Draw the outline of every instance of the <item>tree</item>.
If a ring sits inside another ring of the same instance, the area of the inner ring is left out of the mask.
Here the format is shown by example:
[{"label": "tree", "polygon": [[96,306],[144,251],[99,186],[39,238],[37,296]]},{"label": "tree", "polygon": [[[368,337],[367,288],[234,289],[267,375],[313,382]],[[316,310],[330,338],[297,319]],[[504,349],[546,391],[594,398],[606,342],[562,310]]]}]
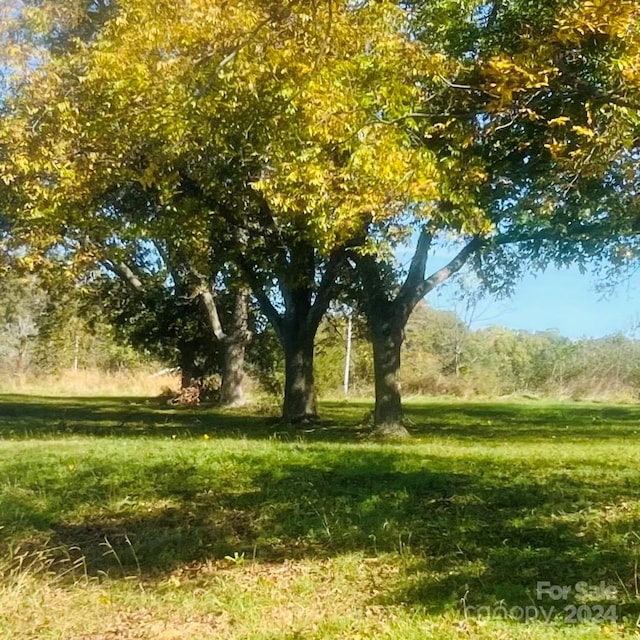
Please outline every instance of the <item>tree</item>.
[{"label": "tree", "polygon": [[[180,207],[181,224],[191,228],[192,235],[184,237],[174,226],[169,212],[153,191],[129,185],[111,196],[106,211],[110,218],[116,215],[119,227],[116,237],[116,226],[112,221],[108,227],[110,237],[102,239],[95,253],[102,266],[122,281],[138,303],[155,312],[157,318],[172,317],[172,323],[163,325],[169,330],[167,336],[159,335],[161,343],[167,337],[179,350],[183,386],[189,386],[194,379],[202,377],[203,371],[196,371],[194,358],[201,345],[207,345],[210,360],[215,348],[221,352],[220,370],[222,377],[220,401],[227,406],[238,406],[244,402],[243,382],[245,350],[249,340],[247,287],[238,276],[237,270],[227,264],[220,254],[224,242],[214,220],[205,218],[204,225],[196,220],[202,215],[199,203],[190,193],[183,192],[176,200]],[[203,335],[196,339],[186,331],[184,336],[175,335],[177,327],[189,324],[189,316]],[[187,315],[186,323],[179,322],[179,315]]]},{"label": "tree", "polygon": [[[224,3],[192,0],[187,8],[145,0],[132,0],[96,27],[92,36],[68,40],[62,49],[49,46],[25,85],[7,100],[0,134],[3,174],[22,220],[62,225],[82,238],[97,222],[86,213],[102,211],[106,192],[130,183],[155,191],[165,207],[161,221],[153,230],[162,239],[192,237],[198,249],[188,255],[202,255],[213,227],[223,230],[225,257],[242,270],[283,345],[286,367],[284,415],[291,420],[313,417],[313,338],[334,289],[336,275],[350,254],[361,275],[376,364],[376,422],[383,433],[400,427],[401,409],[397,378],[404,325],[423,296],[473,257],[491,287],[508,287],[524,263],[542,266],[552,260],[582,261],[636,233],[636,159],[638,24],[634,2],[577,5],[572,2],[449,3],[327,2]],[[461,239],[461,250],[448,266],[426,278],[427,255],[434,239],[444,233]],[[417,250],[405,277],[389,282],[389,249],[416,233]],[[191,214],[183,208],[185,192],[195,205]],[[113,221],[104,216],[99,222],[107,230]]]},{"label": "tree", "polygon": [[[17,208],[23,221],[43,219],[83,237],[95,225],[95,213],[104,211],[105,194],[129,183],[156,191],[165,208],[161,224],[147,237],[184,239],[189,233],[202,248],[212,218],[223,231],[225,259],[240,266],[283,345],[286,367],[284,417],[295,420],[314,416],[313,343],[318,324],[333,294],[335,278],[350,245],[362,243],[369,222],[398,216],[409,204],[417,210],[434,194],[434,173],[429,151],[411,145],[409,133],[397,127],[381,126],[375,114],[404,113],[420,94],[415,72],[426,73],[438,60],[425,57],[405,29],[405,13],[391,2],[243,3],[230,8],[226,2],[192,1],[188,7],[138,0],[123,6],[90,38],[75,38],[73,46],[48,50],[49,56],[11,101],[3,132],[6,180],[20,192]],[[199,211],[187,224],[182,203],[186,192]],[[114,221],[107,216],[99,217],[106,233]]]},{"label": "tree", "polygon": [[374,256],[353,254],[362,284],[360,299],[369,327],[374,359],[375,396],[374,422],[376,435],[383,437],[406,437],[408,433],[402,424],[400,377],[401,349],[404,339],[405,327],[414,308],[429,292],[459,270],[470,256],[481,245],[478,240],[471,240],[448,265],[425,277],[425,268],[432,237],[424,228],[418,239],[418,244],[406,277],[400,286],[389,285],[389,278],[394,278],[388,263],[378,261]]},{"label": "tree", "polygon": [[[640,94],[637,76],[640,37],[637,3],[512,2],[485,3],[412,2],[412,31],[430,52],[447,60],[440,82],[424,83],[423,103],[414,111],[395,118],[381,117],[382,122],[397,125],[400,119],[413,134],[415,142],[433,151],[441,168],[437,206],[428,220],[414,219],[414,225],[420,229],[414,256],[406,275],[400,273],[388,284],[392,263],[381,254],[355,255],[363,285],[362,297],[371,332],[376,366],[376,423],[378,434],[407,435],[403,428],[399,386],[400,348],[407,319],[415,305],[433,288],[459,270],[470,258],[491,291],[508,291],[524,268],[542,268],[550,262],[588,264],[596,255],[616,255],[637,241],[638,174],[637,169]],[[426,278],[427,255],[433,239],[444,233],[459,239],[459,252],[448,265]]]},{"label": "tree", "polygon": [[2,294],[3,305],[0,309],[0,353],[6,371],[17,376],[22,376],[29,371],[37,349],[37,344],[40,331],[41,319],[45,312],[47,302],[45,293],[32,278],[24,278],[22,282],[17,278],[8,278],[3,281]]},{"label": "tree", "polygon": [[85,289],[68,272],[62,276],[44,272],[39,275],[21,272],[18,265],[13,264],[12,268],[0,282],[0,374],[20,377],[37,377],[84,369],[114,371],[143,364],[146,358],[124,341],[118,341],[103,315],[101,305],[89,304]]}]

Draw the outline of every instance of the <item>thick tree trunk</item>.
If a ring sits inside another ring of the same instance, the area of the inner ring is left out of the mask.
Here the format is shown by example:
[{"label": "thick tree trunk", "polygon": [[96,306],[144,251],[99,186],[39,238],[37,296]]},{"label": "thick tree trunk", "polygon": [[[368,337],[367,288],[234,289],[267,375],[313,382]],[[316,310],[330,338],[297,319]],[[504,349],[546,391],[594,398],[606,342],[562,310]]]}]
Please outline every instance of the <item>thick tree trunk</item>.
[{"label": "thick tree trunk", "polygon": [[314,342],[315,332],[300,332],[284,335],[283,345],[285,358],[285,386],[283,410],[283,419],[288,422],[295,423],[317,420],[317,403],[314,380]]},{"label": "thick tree trunk", "polygon": [[[263,283],[255,279],[248,264],[244,268],[249,280],[254,280],[253,291],[263,312],[273,327],[284,352],[285,360],[285,383],[283,409],[283,421],[295,423],[317,420],[317,404],[314,380],[314,342],[318,327],[334,293],[337,279],[346,259],[345,249],[338,249],[325,261],[312,246],[304,242],[294,244],[286,250],[280,242],[273,246],[279,290],[284,304],[284,314],[279,311],[270,299]],[[323,271],[318,283],[318,269]],[[272,236],[280,237],[280,231]]]},{"label": "thick tree trunk", "polygon": [[248,291],[245,287],[241,287],[236,291],[232,310],[227,323],[227,331],[225,332],[219,316],[216,301],[207,283],[202,282],[198,291],[204,306],[210,327],[219,344],[222,357],[221,368],[222,385],[220,391],[220,401],[222,405],[232,407],[242,406],[245,402],[243,385],[244,379],[244,365],[246,348],[251,337],[248,327]]},{"label": "thick tree trunk", "polygon": [[376,314],[369,319],[373,349],[375,386],[374,436],[386,438],[404,438],[410,436],[403,424],[403,415],[401,401],[400,374],[401,356],[401,348],[404,337],[404,322],[397,318],[390,319]]},{"label": "thick tree trunk", "polygon": [[373,345],[376,401],[374,416],[374,435],[382,437],[406,437],[410,434],[403,425],[399,376],[400,372],[400,356],[405,327],[412,311],[421,299],[435,287],[448,279],[461,268],[472,254],[482,246],[482,240],[475,238],[465,245],[449,263],[425,279],[425,269],[432,236],[427,228],[422,228],[407,276],[393,299],[388,298],[388,285],[385,279],[385,263],[380,263],[372,256],[356,257],[365,292],[365,311]]},{"label": "thick tree trunk", "polygon": [[228,332],[222,337],[220,344],[222,355],[222,383],[220,399],[222,405],[233,407],[242,406],[245,402],[243,382],[245,378],[244,369],[246,347],[251,339],[251,335],[248,329],[248,300],[249,292],[244,286],[237,290],[231,315],[228,325]]},{"label": "thick tree trunk", "polygon": [[244,369],[245,353],[247,342],[247,337],[241,337],[237,339],[228,338],[220,342],[220,346],[223,358],[222,367],[222,385],[220,391],[220,401],[223,406],[234,407],[242,406],[245,402],[244,389],[243,385],[244,377]]}]

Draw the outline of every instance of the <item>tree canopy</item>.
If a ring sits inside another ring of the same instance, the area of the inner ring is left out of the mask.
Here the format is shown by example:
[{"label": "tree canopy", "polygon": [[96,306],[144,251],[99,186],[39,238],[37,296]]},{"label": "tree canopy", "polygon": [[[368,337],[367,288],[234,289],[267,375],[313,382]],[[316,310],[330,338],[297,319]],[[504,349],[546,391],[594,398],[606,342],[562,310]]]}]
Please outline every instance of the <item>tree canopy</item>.
[{"label": "tree canopy", "polygon": [[[304,397],[291,415],[313,413],[313,338],[349,256],[363,282],[372,334],[384,351],[373,359],[388,368],[378,392],[385,396],[397,373],[402,331],[418,300],[473,257],[491,288],[508,286],[524,265],[543,266],[552,260],[586,262],[599,252],[624,261],[637,236],[637,179],[640,42],[639,7],[635,1],[520,0],[398,3],[390,0],[256,1],[189,0],[179,4],[153,0],[28,2],[16,2],[1,38],[11,44],[0,125],[0,166],[3,208],[12,213],[19,233],[29,244],[65,243],[67,251],[97,260],[140,239],[169,246],[193,272],[210,280],[222,265],[235,264],[237,277],[250,285],[284,347],[290,386],[285,385],[285,399],[299,389]],[[443,235],[460,243],[460,254],[446,267],[426,278],[427,257],[434,238]],[[388,280],[394,246],[417,236],[420,240],[404,281]],[[126,215],[120,203],[138,193]]]}]

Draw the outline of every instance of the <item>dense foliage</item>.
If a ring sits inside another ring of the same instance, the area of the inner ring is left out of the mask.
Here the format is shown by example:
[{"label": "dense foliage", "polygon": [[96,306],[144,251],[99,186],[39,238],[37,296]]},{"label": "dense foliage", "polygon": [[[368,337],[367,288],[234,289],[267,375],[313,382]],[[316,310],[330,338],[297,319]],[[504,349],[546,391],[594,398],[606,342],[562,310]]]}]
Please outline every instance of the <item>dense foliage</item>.
[{"label": "dense foliage", "polygon": [[[401,380],[403,392],[410,395],[438,395],[495,397],[514,394],[556,398],[569,397],[576,399],[597,398],[613,398],[631,400],[640,397],[640,342],[635,336],[619,333],[599,338],[584,338],[572,340],[554,331],[531,332],[512,330],[498,325],[472,331],[454,312],[436,310],[425,305],[419,305],[409,321],[403,346],[403,365]],[[318,383],[323,394],[342,394],[347,336],[347,319],[332,317],[321,326],[318,336],[317,351]],[[373,389],[373,362],[363,321],[355,321],[351,357],[349,394],[354,397],[371,394]]]},{"label": "dense foliage", "polygon": [[[1,206],[10,220],[10,233],[34,265],[55,248],[86,264],[101,264],[139,291],[146,286],[140,276],[167,274],[163,282],[173,315],[185,307],[180,301],[201,296],[215,341],[225,350],[223,378],[240,380],[248,339],[245,292],[247,287],[271,325],[285,356],[284,418],[294,420],[315,419],[314,341],[322,317],[345,279],[360,282],[349,290],[366,318],[373,349],[377,425],[393,431],[402,421],[398,375],[405,327],[415,306],[433,289],[471,260],[490,289],[509,290],[524,267],[541,268],[553,261],[586,264],[596,256],[623,262],[633,259],[637,234],[637,164],[640,121],[640,33],[637,3],[532,0],[397,3],[393,1],[241,2],[190,0],[179,5],[158,1],[12,0],[0,33],[6,51],[0,126]],[[427,277],[427,258],[433,240],[446,235],[461,249],[450,264]],[[406,274],[395,273],[394,248],[417,237],[416,252]],[[220,292],[237,291],[233,315],[221,322]],[[150,273],[139,257],[152,244],[160,267]],[[233,276],[220,290],[217,280],[223,271]]]}]

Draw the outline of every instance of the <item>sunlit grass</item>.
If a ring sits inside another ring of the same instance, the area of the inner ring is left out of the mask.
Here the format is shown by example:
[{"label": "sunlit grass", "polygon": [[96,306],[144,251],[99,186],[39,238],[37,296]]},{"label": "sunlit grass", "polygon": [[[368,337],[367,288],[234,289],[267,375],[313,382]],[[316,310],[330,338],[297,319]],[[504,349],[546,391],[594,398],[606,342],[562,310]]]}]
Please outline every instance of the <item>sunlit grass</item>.
[{"label": "sunlit grass", "polygon": [[178,389],[180,385],[180,374],[170,373],[157,376],[157,370],[139,368],[133,371],[125,370],[108,373],[97,370],[79,369],[78,371],[66,370],[59,374],[51,374],[47,376],[30,377],[13,375],[0,377],[0,392],[10,394],[48,395],[85,397],[90,396],[109,396],[116,397],[125,395],[129,396],[152,397],[158,395],[166,388]]},{"label": "sunlit grass", "polygon": [[[127,400],[4,396],[0,404],[0,542],[4,556],[0,568],[0,633],[10,637],[85,638],[585,638],[634,636],[639,612],[640,522],[639,409],[634,406],[427,402],[408,405],[413,440],[402,444],[371,443],[364,438],[367,403],[326,403],[320,425],[298,430],[283,427],[270,415],[207,409],[176,409],[134,398]],[[578,582],[615,587],[615,600],[589,603],[573,589],[566,600],[537,599],[536,586],[539,581],[572,586]],[[616,619],[596,624],[566,624],[564,606],[615,604]],[[502,619],[500,611],[529,606],[562,614],[545,623]]]}]

